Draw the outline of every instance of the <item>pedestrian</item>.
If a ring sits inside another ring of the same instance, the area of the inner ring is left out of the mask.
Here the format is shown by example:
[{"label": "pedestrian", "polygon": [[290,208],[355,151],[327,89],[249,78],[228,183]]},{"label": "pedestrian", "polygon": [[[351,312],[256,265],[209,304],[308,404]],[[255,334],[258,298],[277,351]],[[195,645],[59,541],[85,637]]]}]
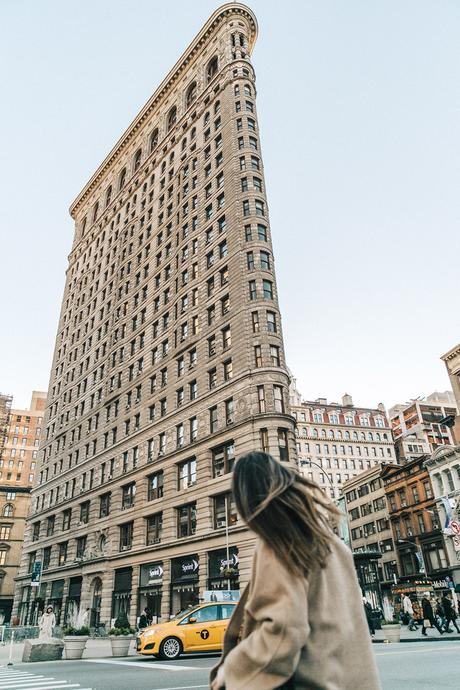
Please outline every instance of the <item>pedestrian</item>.
[{"label": "pedestrian", "polygon": [[445,630],[447,625],[444,609],[442,605],[441,598],[439,598],[435,600],[435,611],[436,619],[441,629]]},{"label": "pedestrian", "polygon": [[149,625],[149,621],[148,610],[145,608],[141,614],[139,618],[138,625],[139,630],[141,630],[145,628]]},{"label": "pedestrian", "polygon": [[373,610],[371,605],[367,600],[365,596],[362,596],[363,600],[364,610],[369,629],[371,636],[375,636],[375,629],[373,620],[372,613]]},{"label": "pedestrian", "polygon": [[445,617],[446,621],[446,632],[453,632],[450,628],[450,623],[452,622],[458,634],[460,631],[456,621],[457,615],[452,601],[448,593],[445,593],[442,599],[442,603]]},{"label": "pedestrian", "polygon": [[409,596],[406,593],[403,598],[403,610],[407,617],[408,617],[408,621],[407,625],[409,630],[418,630],[416,622],[414,618],[414,612],[412,602]]},{"label": "pedestrian", "polygon": [[51,605],[48,605],[45,611],[42,615],[38,624],[39,630],[39,639],[43,640],[47,640],[52,639],[53,635],[53,630],[56,625],[56,620],[53,608]]},{"label": "pedestrian", "polygon": [[237,510],[241,518],[259,538],[255,551],[249,585],[245,589],[229,623],[224,640],[222,659],[211,671],[211,690],[257,690],[330,688],[380,690],[380,684],[351,552],[333,532],[330,524],[340,513],[317,485],[267,454],[260,452],[252,452],[238,459],[233,472],[232,488]]},{"label": "pedestrian", "polygon": [[422,635],[427,637],[426,628],[431,627],[435,627],[442,636],[443,630],[439,626],[437,622],[434,617],[432,606],[428,598],[423,596],[422,601],[422,612],[423,616]]}]

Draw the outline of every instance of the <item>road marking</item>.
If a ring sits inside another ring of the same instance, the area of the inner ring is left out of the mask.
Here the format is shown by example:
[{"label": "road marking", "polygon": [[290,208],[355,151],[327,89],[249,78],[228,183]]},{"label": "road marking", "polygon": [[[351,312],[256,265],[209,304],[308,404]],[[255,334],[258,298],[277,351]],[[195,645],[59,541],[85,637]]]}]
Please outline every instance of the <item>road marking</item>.
[{"label": "road marking", "polygon": [[21,690],[51,690],[51,688],[61,688],[65,690],[68,688],[80,688],[80,684],[70,684],[65,681],[55,681],[52,679],[38,682],[34,680],[29,681],[27,684],[19,683],[13,679],[11,681],[1,686],[2,690],[14,690],[12,689]]},{"label": "road marking", "polygon": [[207,685],[186,686],[181,686],[164,688],[154,689],[157,690],[192,690],[200,688],[209,688],[209,684],[205,684]]},{"label": "road marking", "polygon": [[404,651],[399,651],[377,652],[375,654],[375,656],[400,655],[402,654],[415,653],[427,653],[427,651],[447,651],[460,650],[460,646],[450,647],[439,647],[437,643],[436,646],[432,647],[428,649],[408,649]]},{"label": "road marking", "polygon": [[[82,661],[89,663],[109,664],[116,665],[124,665],[129,666],[132,668],[145,668],[152,670],[183,671],[190,671],[209,670],[208,668],[200,667],[181,666],[162,664],[155,661],[147,662],[114,661],[110,659],[83,659]],[[208,687],[206,686],[196,686],[199,687]]]}]

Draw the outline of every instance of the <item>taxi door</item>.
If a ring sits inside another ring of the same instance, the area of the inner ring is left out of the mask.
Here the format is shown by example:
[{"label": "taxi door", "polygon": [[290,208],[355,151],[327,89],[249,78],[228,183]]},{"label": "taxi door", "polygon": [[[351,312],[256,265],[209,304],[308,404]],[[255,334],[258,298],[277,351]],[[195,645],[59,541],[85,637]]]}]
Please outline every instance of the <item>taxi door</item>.
[{"label": "taxi door", "polygon": [[222,649],[223,645],[224,636],[229,623],[229,620],[237,604],[228,602],[230,603],[224,603],[219,605],[220,611],[219,619],[218,624],[218,634],[220,646]]},{"label": "taxi door", "polygon": [[212,605],[206,606],[194,612],[180,623],[184,637],[184,651],[199,651],[197,650],[209,651],[220,650],[221,644],[219,613],[219,606],[215,604]]}]

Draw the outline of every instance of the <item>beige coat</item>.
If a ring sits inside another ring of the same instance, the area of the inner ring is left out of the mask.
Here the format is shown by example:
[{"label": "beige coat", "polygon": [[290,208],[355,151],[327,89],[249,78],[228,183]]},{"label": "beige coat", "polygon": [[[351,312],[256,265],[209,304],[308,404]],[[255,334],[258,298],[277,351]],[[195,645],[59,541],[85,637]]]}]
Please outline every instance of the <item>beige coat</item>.
[{"label": "beige coat", "polygon": [[211,680],[215,677],[218,667],[224,663],[225,690],[274,690],[292,678],[291,687],[296,690],[381,690],[359,587],[350,550],[335,536],[332,542],[332,550],[324,569],[315,569],[307,579],[294,576],[286,563],[282,563],[265,544],[259,543],[254,558],[251,580],[232,616],[225,636],[223,655],[218,665],[211,671]]}]

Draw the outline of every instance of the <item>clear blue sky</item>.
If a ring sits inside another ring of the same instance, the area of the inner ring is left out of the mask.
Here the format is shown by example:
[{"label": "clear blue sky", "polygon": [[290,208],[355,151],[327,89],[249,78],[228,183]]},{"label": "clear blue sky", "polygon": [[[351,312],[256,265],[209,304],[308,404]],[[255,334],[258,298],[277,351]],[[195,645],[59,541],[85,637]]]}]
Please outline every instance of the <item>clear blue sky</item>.
[{"label": "clear blue sky", "polygon": [[[394,403],[449,386],[440,355],[460,341],[459,275],[460,87],[460,3],[456,0],[255,0],[250,4],[259,19],[260,35],[252,58],[258,75],[258,107],[287,356],[304,397],[337,399],[347,390],[358,404]],[[148,0],[0,0],[1,155],[0,178],[1,281],[0,390],[15,394],[15,406],[28,404],[31,389],[46,389],[73,229],[67,207],[217,5],[207,0],[164,2]]]}]

